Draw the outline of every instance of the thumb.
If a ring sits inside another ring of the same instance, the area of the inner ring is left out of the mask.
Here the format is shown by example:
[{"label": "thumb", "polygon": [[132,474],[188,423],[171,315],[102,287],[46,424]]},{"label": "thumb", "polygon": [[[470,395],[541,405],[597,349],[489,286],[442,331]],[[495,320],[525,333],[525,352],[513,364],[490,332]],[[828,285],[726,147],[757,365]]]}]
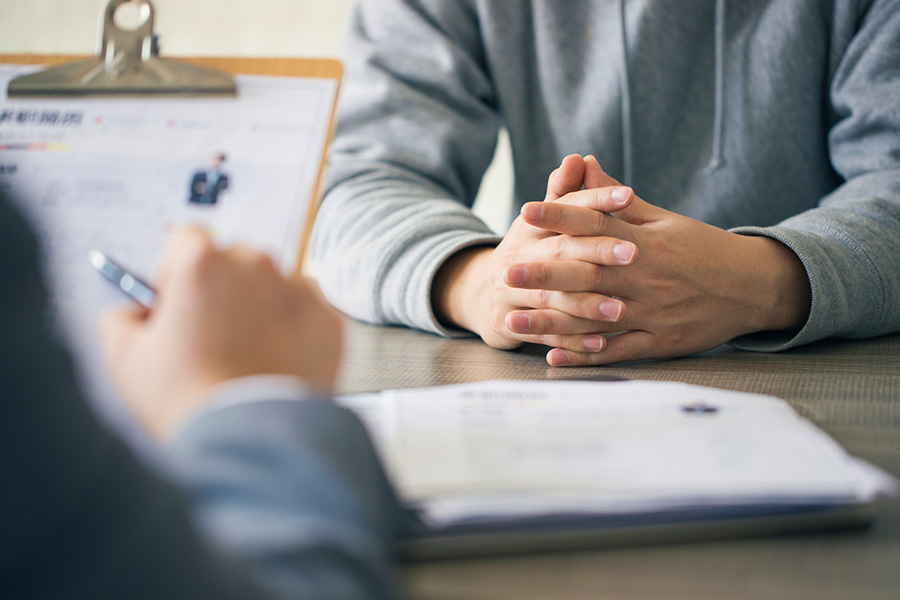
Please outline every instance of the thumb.
[{"label": "thumb", "polygon": [[[609,214],[628,223],[639,224],[656,219],[655,215],[660,209],[635,195],[631,203],[624,209]],[[597,160],[592,154],[584,158],[585,168],[584,183],[586,189],[623,185],[604,171]]]},{"label": "thumb", "polygon": [[584,188],[589,189],[613,186],[619,186],[623,185],[604,171],[596,158],[592,155],[588,155],[584,160]]},{"label": "thumb", "polygon": [[143,307],[113,310],[104,314],[100,321],[100,339],[104,360],[109,368],[113,368],[119,358],[125,354],[144,325],[149,314],[149,310]]},{"label": "thumb", "polygon": [[560,167],[554,170],[548,179],[547,192],[545,197],[545,201],[553,201],[558,199],[565,195],[582,189],[584,183],[585,167],[585,163],[581,156],[577,154],[573,154],[565,157],[561,163]]}]

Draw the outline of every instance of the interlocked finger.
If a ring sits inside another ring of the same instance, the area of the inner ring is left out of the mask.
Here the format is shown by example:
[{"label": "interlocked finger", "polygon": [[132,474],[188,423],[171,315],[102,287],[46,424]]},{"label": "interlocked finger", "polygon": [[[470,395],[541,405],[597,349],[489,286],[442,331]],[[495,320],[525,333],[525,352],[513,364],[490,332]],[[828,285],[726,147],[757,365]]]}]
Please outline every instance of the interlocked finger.
[{"label": "interlocked finger", "polygon": [[660,357],[666,355],[657,347],[657,339],[653,334],[643,331],[627,331],[619,335],[608,337],[603,347],[596,351],[581,349],[580,351],[575,344],[564,345],[558,344],[548,352],[546,359],[551,366],[565,366],[569,367],[605,365]]},{"label": "interlocked finger", "polygon": [[577,335],[619,330],[623,328],[621,324],[605,320],[586,319],[553,309],[530,309],[528,310],[515,310],[508,313],[505,319],[505,324],[511,333],[518,336],[523,341],[552,345],[552,340],[547,336]]},{"label": "interlocked finger", "polygon": [[[585,291],[600,292],[621,297],[628,297],[627,288],[628,280],[623,267],[601,266],[585,259],[571,259],[567,258],[554,262],[539,262],[516,264],[507,268],[504,277],[504,282],[510,287],[526,289],[539,289],[572,292],[581,292]],[[637,249],[630,244],[620,249],[610,248],[603,250],[587,249],[581,244],[580,252],[582,256],[595,256],[599,253],[607,255],[596,259],[610,262],[618,260],[614,254],[618,253],[632,261]]]},{"label": "interlocked finger", "polygon": [[553,310],[586,320],[608,323],[621,323],[625,317],[627,312],[626,302],[620,299],[592,292],[564,292],[545,290],[519,290],[520,293],[515,295],[516,306],[520,307],[517,312],[536,309]]}]

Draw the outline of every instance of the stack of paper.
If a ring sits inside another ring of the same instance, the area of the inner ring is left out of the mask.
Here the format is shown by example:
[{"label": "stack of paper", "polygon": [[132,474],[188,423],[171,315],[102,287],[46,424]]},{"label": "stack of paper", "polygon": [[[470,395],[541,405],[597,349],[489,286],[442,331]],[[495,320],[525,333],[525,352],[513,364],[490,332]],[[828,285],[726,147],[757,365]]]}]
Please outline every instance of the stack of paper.
[{"label": "stack of paper", "polygon": [[648,382],[492,381],[447,387],[385,391],[381,393],[343,397],[339,401],[359,414],[367,425],[401,497],[419,510],[430,531],[457,532],[588,524],[671,522],[727,516],[768,515],[864,505],[881,496],[897,493],[897,481],[876,468],[847,454],[837,443],[777,398],[674,383]]}]

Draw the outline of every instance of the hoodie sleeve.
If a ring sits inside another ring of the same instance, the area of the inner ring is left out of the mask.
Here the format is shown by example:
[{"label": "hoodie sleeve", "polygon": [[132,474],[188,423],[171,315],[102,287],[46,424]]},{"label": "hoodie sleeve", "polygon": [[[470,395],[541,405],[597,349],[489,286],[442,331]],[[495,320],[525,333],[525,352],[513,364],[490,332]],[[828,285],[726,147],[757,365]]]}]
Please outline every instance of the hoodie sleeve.
[{"label": "hoodie sleeve", "polygon": [[466,246],[497,243],[500,239],[470,211],[483,174],[491,160],[499,128],[492,87],[484,66],[476,14],[462,2],[397,0],[361,0],[351,19],[345,50],[346,72],[338,131],[333,148],[325,192],[312,239],[313,272],[329,300],[352,317],[371,323],[404,325],[446,335],[452,334],[437,322],[430,304],[432,278],[445,259]]},{"label": "hoodie sleeve", "polygon": [[802,260],[811,283],[812,301],[809,319],[800,332],[756,334],[735,339],[731,345],[746,350],[777,351],[829,337],[866,338],[900,330],[900,3],[896,0],[874,1],[860,17],[843,19],[846,26],[859,26],[855,31],[835,31],[836,44],[845,39],[835,60],[828,98],[832,121],[827,142],[834,169],[845,182],[822,199],[817,207],[768,228],[745,227],[732,230],[741,234],[770,236],[789,246]]}]

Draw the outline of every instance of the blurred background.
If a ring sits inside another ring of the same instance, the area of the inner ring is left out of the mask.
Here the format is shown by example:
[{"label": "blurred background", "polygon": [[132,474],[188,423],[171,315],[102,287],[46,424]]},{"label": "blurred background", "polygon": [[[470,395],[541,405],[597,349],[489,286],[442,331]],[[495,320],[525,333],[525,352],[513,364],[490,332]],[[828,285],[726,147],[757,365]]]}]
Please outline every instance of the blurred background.
[{"label": "blurred background", "polygon": [[[155,12],[155,31],[162,36],[162,55],[182,56],[340,57],[343,34],[355,0],[152,0]],[[100,16],[108,0],[0,0],[0,53],[91,53],[96,53]],[[505,136],[501,136],[494,161],[483,181],[475,211],[496,231],[505,232],[512,195],[512,178],[510,152]],[[124,5],[115,15],[123,26],[137,23],[138,11]]]}]

